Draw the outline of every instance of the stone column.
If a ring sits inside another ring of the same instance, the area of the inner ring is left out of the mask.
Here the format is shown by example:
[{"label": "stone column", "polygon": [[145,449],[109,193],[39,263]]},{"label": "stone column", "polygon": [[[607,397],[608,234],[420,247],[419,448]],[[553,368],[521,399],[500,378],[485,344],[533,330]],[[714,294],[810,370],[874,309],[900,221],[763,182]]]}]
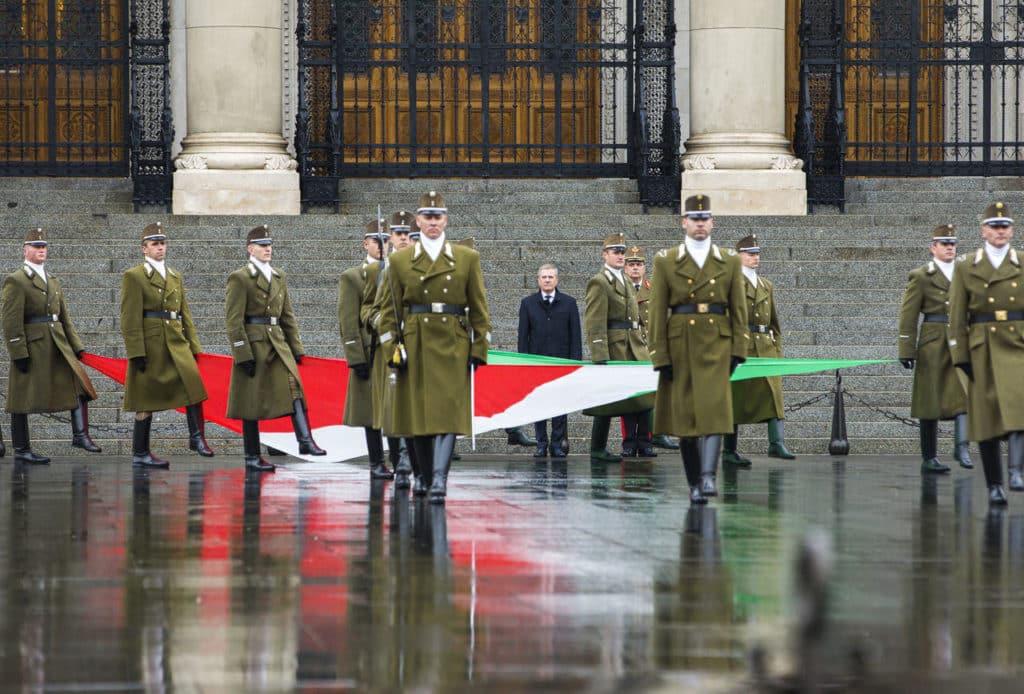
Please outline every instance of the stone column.
[{"label": "stone column", "polygon": [[182,152],[175,161],[173,208],[174,214],[248,214],[275,215],[300,213],[299,179],[295,160],[288,154],[282,132],[282,62],[281,0],[187,0],[186,13],[188,134],[182,142]]},{"label": "stone column", "polygon": [[785,0],[690,0],[690,135],[685,145],[681,191],[683,199],[698,192],[709,195],[716,215],[806,215],[806,182],[801,160],[794,158],[791,145],[785,136]]}]

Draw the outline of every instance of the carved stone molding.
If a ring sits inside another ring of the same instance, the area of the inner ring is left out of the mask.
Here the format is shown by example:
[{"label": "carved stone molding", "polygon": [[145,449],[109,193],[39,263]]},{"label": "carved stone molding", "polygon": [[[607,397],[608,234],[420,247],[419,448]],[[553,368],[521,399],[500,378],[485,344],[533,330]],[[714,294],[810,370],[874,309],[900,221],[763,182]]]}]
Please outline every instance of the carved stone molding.
[{"label": "carved stone molding", "polygon": [[265,164],[264,168],[267,170],[284,170],[289,171],[297,169],[297,161],[288,155],[270,155],[265,158]]},{"label": "carved stone molding", "polygon": [[207,159],[206,155],[196,154],[186,154],[178,157],[174,162],[175,168],[179,170],[204,170],[208,168]]},{"label": "carved stone molding", "polygon": [[784,155],[773,156],[772,159],[771,169],[783,171],[788,170],[801,170],[804,162],[800,159],[792,156]]},{"label": "carved stone molding", "polygon": [[718,162],[714,156],[706,155],[695,155],[683,158],[683,165],[685,170],[715,170]]}]

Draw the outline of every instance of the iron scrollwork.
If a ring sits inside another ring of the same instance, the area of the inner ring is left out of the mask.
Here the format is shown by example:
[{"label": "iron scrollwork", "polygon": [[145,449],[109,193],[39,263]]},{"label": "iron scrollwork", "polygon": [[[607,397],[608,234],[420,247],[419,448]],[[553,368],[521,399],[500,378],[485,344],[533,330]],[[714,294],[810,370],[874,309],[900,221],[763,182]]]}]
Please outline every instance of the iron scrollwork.
[{"label": "iron scrollwork", "polygon": [[136,210],[146,206],[158,206],[170,210],[174,167],[172,163],[171,152],[174,134],[170,95],[170,72],[169,49],[170,21],[168,0],[135,0],[131,2],[130,37],[130,131],[131,175],[133,186],[133,202]]}]

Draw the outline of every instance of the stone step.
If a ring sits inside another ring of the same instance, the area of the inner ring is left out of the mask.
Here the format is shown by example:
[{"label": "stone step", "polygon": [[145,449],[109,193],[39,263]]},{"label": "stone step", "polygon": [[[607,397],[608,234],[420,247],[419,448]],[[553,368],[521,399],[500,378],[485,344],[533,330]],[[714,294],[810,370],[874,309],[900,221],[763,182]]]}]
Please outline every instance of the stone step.
[{"label": "stone step", "polygon": [[865,178],[847,178],[846,183],[846,191],[848,195],[852,192],[873,190],[880,191],[927,191],[946,192],[987,190],[996,192],[1024,190],[1024,179],[1013,176],[995,176],[993,177],[934,177],[888,178],[869,177]]},{"label": "stone step", "polygon": [[[936,202],[938,191],[930,190],[873,190],[869,191],[858,191],[848,194],[846,203],[901,203],[909,205],[929,205]],[[1024,205],[1024,190],[994,192],[981,189],[956,191],[951,197],[965,210],[972,210],[980,214],[986,206],[997,200],[1001,201],[1014,208]]]},{"label": "stone step", "polygon": [[553,179],[531,178],[514,179],[498,178],[455,178],[451,179],[419,178],[414,179],[346,178],[339,183],[339,192],[342,199],[351,194],[371,192],[397,192],[413,194],[413,203],[418,203],[419,195],[430,190],[440,191],[448,202],[451,196],[460,193],[498,191],[510,193],[556,191],[594,191],[631,192],[637,190],[636,181],[629,179],[575,179],[569,178]]},{"label": "stone step", "polygon": [[[633,191],[581,190],[577,191],[555,190],[545,188],[534,191],[516,191],[498,190],[474,192],[468,191],[453,192],[445,197],[445,203],[454,212],[468,205],[493,205],[509,207],[515,204],[533,205],[560,205],[564,209],[595,203],[610,204],[639,204],[639,192]],[[383,212],[403,208],[414,212],[419,202],[404,192],[356,191],[347,193],[341,200],[342,213],[353,214],[366,209],[372,215],[379,203]]]}]

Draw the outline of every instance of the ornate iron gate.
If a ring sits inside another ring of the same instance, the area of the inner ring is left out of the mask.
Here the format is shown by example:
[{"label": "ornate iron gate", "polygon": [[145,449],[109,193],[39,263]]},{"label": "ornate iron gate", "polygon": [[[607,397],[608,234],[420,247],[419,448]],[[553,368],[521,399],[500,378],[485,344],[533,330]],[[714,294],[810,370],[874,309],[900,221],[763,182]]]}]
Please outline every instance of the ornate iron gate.
[{"label": "ornate iron gate", "polygon": [[[1024,175],[1024,3],[1006,0],[803,0],[803,20],[810,35],[802,42],[802,89],[810,93],[811,113],[825,122],[808,124],[798,119],[797,144],[812,131],[838,133],[845,123],[845,140],[833,154],[833,161],[845,160],[846,175]],[[833,94],[828,106],[815,100],[815,92]],[[827,73],[830,86],[828,90],[815,89]]]},{"label": "ornate iron gate", "polygon": [[170,99],[169,48],[170,18],[168,0],[131,0],[131,100],[130,123],[131,173],[133,188],[133,201],[137,211],[141,206],[158,206],[170,209],[174,171],[171,156],[174,133]]},{"label": "ornate iron gate", "polygon": [[[344,176],[645,177],[654,184],[665,175],[678,177],[678,113],[674,111],[674,29],[671,0],[300,0],[298,24],[299,60],[299,106],[296,125],[296,143],[305,203],[331,203],[337,199],[337,180]],[[660,204],[664,193],[649,194],[650,204]]]}]

